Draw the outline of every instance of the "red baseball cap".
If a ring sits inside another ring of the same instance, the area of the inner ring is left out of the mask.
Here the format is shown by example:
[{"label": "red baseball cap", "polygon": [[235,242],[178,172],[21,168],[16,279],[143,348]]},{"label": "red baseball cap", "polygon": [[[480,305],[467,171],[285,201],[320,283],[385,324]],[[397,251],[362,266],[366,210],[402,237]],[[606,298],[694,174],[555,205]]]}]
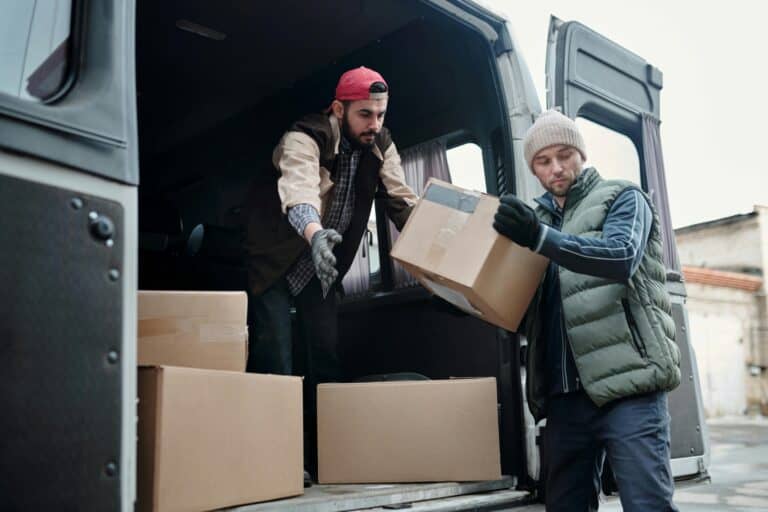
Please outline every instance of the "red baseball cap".
[{"label": "red baseball cap", "polygon": [[382,76],[377,72],[371,69],[361,66],[361,67],[347,71],[340,78],[335,91],[335,99],[341,101],[348,101],[372,99],[377,99],[386,97],[387,93],[371,93],[370,90],[372,84],[376,82],[382,82],[386,87],[386,82]]}]

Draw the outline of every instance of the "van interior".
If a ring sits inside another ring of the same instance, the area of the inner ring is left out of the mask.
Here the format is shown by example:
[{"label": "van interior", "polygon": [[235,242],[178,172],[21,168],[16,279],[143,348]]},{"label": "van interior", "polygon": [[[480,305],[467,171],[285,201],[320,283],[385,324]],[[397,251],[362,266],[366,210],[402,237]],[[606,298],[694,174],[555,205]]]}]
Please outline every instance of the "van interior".
[{"label": "van interior", "polygon": [[[386,122],[400,151],[437,139],[449,148],[472,142],[482,149],[483,170],[488,193],[495,193],[511,165],[503,96],[493,64],[494,51],[486,38],[458,18],[425,3],[412,1],[338,0],[332,3],[289,0],[278,2],[211,2],[191,0],[184,2],[140,2],[137,11],[137,83],[140,162],[139,212],[139,288],[146,289],[245,290],[247,280],[240,253],[242,204],[249,185],[270,169],[272,150],[289,125],[304,114],[323,110],[330,104],[337,79],[345,70],[362,65],[378,70],[387,79],[391,94]],[[525,476],[525,461],[518,371],[519,357],[506,334],[479,320],[436,311],[425,290],[411,282],[397,283],[389,256],[390,226],[377,215],[380,267],[369,288],[346,296],[341,305],[339,350],[346,378],[352,380],[368,375],[413,372],[432,378],[495,376],[499,383],[502,430],[502,471],[508,475]]]}]

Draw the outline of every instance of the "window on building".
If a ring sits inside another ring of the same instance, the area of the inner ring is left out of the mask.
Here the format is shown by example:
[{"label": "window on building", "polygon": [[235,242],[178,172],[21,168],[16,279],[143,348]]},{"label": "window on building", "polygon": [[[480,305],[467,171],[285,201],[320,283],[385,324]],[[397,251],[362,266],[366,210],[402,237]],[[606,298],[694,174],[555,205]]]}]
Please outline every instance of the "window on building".
[{"label": "window on building", "polygon": [[71,20],[71,0],[0,0],[0,92],[27,100],[40,102],[50,98],[60,90],[67,78]]},{"label": "window on building", "polygon": [[595,167],[603,178],[628,180],[642,186],[639,156],[636,147],[628,137],[583,118],[577,118],[576,123],[584,139],[587,153],[587,166]]}]

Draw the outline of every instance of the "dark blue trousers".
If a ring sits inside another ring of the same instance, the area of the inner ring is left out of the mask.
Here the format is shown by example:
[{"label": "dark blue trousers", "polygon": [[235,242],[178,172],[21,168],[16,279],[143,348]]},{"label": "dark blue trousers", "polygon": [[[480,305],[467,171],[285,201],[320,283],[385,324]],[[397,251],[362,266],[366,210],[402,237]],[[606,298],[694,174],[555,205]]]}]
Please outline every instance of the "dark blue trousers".
[{"label": "dark blue trousers", "polygon": [[[291,297],[286,280],[282,278],[259,296],[249,295],[249,349],[248,372],[290,375],[296,373],[296,363],[293,359],[293,340],[297,337],[303,360],[300,365],[307,380],[314,384],[337,381],[340,377],[339,361],[336,353],[338,335],[337,306],[335,288],[323,299],[318,278],[313,278],[296,297]],[[290,311],[293,306],[296,310],[296,323],[292,325]],[[298,336],[294,335],[292,326],[296,328]]]},{"label": "dark blue trousers", "polygon": [[627,512],[655,512],[678,511],[672,500],[674,487],[670,464],[669,416],[667,406],[667,392],[658,392],[621,399],[598,408],[583,391],[550,396],[547,409],[547,422],[543,437],[546,473],[545,498],[547,512],[567,511],[580,512],[597,511],[603,462],[607,457],[615,477],[623,510]]}]

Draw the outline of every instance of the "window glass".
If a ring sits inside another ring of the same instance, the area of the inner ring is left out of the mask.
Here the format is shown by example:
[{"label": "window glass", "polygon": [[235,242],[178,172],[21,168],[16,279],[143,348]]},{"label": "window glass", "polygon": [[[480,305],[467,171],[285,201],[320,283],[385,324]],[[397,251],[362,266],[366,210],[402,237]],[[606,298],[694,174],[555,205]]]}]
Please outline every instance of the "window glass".
[{"label": "window glass", "polygon": [[467,143],[447,150],[447,160],[452,183],[466,189],[482,192],[486,192],[486,186],[483,162],[483,157],[481,147],[474,143]]},{"label": "window glass", "polygon": [[70,39],[71,0],[0,0],[0,92],[32,101],[42,101],[54,95],[62,86],[66,78]]},{"label": "window glass", "polygon": [[587,153],[587,166],[596,168],[603,178],[612,179],[625,179],[642,186],[639,157],[635,146],[628,137],[583,118],[577,118],[576,123],[584,139]]}]

